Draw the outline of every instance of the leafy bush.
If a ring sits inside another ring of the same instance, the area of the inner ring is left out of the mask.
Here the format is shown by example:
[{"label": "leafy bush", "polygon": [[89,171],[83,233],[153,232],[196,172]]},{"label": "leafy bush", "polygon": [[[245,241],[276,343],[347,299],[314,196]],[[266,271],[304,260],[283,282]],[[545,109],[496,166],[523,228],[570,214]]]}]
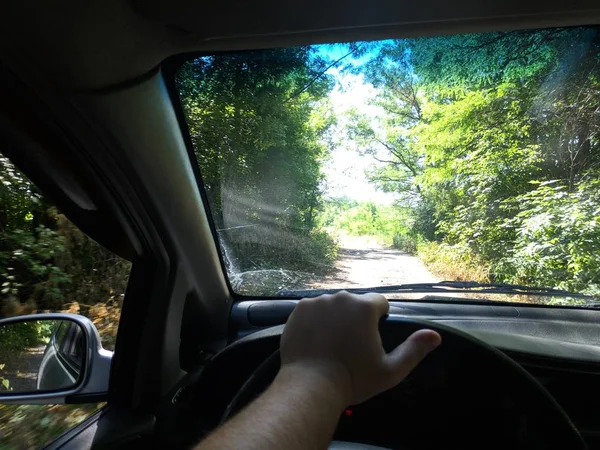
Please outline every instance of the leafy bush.
[{"label": "leafy bush", "polygon": [[600,204],[600,180],[596,173],[590,173],[579,182],[573,191],[569,192],[568,187],[560,182],[535,183],[536,189],[515,198],[514,203],[519,207],[519,212],[514,218],[507,220],[504,226],[513,229],[517,237],[513,246],[507,249],[506,256],[495,263],[495,270],[505,281],[554,287],[596,295],[600,294]]},{"label": "leafy bush", "polygon": [[300,252],[302,258],[306,261],[312,261],[312,266],[323,265],[329,266],[336,262],[339,245],[336,239],[323,229],[315,229],[309,233],[310,240],[308,242],[306,249]]},{"label": "leafy bush", "polygon": [[75,301],[91,304],[105,301],[124,292],[130,270],[130,263],[116,256],[87,237],[41,195],[33,185],[12,164],[9,160],[0,154],[0,313],[5,316],[26,314],[41,310],[52,311],[61,310],[64,304]]},{"label": "leafy bush", "polygon": [[[373,236],[383,244],[396,246],[395,240],[399,243],[409,235],[414,222],[412,211],[406,208],[389,205],[381,205],[370,202],[358,202],[345,199],[334,199],[327,202],[321,217],[324,225],[336,232],[342,232],[356,236]],[[411,244],[407,242],[406,248],[411,248]]]},{"label": "leafy bush", "polygon": [[425,242],[424,238],[420,235],[416,233],[408,231],[410,232],[395,233],[393,237],[393,247],[403,251],[412,255],[417,254],[419,246]]},{"label": "leafy bush", "polygon": [[64,301],[63,293],[65,288],[70,282],[71,278],[62,267],[56,264],[57,258],[65,251],[64,238],[55,231],[41,225],[31,231],[20,229],[0,233],[0,238],[3,242],[0,252],[0,279],[1,285],[0,294],[17,298],[23,298],[32,302],[56,308]]},{"label": "leafy bush", "polygon": [[418,255],[433,273],[444,280],[473,281],[484,282],[489,282],[489,264],[473,253],[468,247],[456,245],[451,245],[434,242],[423,242],[418,245]]},{"label": "leafy bush", "polygon": [[39,341],[39,322],[32,321],[0,327],[0,348],[3,352],[20,351],[24,348],[36,345]]},{"label": "leafy bush", "polygon": [[35,346],[41,343],[47,343],[56,325],[56,321],[29,321],[0,327],[0,355],[5,356],[15,352],[19,352],[26,348]]},{"label": "leafy bush", "polygon": [[487,280],[544,287],[552,287],[595,295],[600,295],[600,217],[600,180],[597,173],[592,171],[584,175],[571,189],[563,182],[557,180],[544,182],[532,181],[528,192],[497,202],[495,208],[499,213],[483,212],[473,212],[480,207],[477,203],[456,209],[452,221],[442,222],[440,226],[446,232],[444,240],[449,240],[454,243],[431,243],[419,248],[419,254],[434,272],[455,279]]},{"label": "leafy bush", "polygon": [[322,229],[317,229],[305,234],[299,234],[289,231],[276,228],[271,230],[257,230],[253,229],[230,233],[230,240],[222,240],[222,244],[225,248],[225,257],[228,261],[229,271],[233,274],[249,270],[282,269],[322,272],[327,271],[336,259],[338,247],[337,241],[326,231]]}]

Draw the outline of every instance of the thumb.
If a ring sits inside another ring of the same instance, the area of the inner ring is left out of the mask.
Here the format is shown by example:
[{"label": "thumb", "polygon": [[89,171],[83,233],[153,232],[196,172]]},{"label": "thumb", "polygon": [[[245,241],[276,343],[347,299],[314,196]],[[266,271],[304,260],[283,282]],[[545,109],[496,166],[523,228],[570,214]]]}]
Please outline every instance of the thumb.
[{"label": "thumb", "polygon": [[390,373],[394,385],[401,381],[433,350],[441,344],[441,337],[436,331],[425,329],[416,332],[411,335],[399,346],[385,356],[385,363]]}]

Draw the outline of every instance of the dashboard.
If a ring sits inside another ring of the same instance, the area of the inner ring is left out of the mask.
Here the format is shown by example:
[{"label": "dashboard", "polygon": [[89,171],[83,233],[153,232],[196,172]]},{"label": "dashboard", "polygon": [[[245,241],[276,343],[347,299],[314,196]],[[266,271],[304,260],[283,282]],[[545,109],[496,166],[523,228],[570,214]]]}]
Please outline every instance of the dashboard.
[{"label": "dashboard", "polygon": [[[541,445],[543,430],[526,417],[543,417],[544,411],[527,410],[531,405],[518,403],[526,393],[517,393],[499,376],[484,372],[476,359],[466,355],[458,355],[460,361],[426,360],[400,385],[360,405],[347,408],[341,416],[334,438],[338,440],[367,443],[389,448],[446,448],[450,445],[465,448],[551,448]],[[390,316],[406,316],[440,322],[468,333],[503,351],[535,377],[557,400],[583,435],[590,448],[600,448],[600,311],[590,310],[504,305],[481,305],[408,301],[391,303]],[[198,399],[202,398],[203,407],[194,409],[196,425],[208,430],[217,426],[224,411],[244,383],[263,361],[278,348],[280,333],[296,302],[290,300],[240,302],[234,305],[231,316],[232,327],[235,331],[230,338],[232,343],[214,358],[204,371],[195,393]],[[265,378],[266,384],[257,387],[253,395],[259,395],[275,375],[276,370]]]},{"label": "dashboard", "polygon": [[[502,350],[562,359],[600,363],[600,310],[531,306],[517,306],[496,304],[490,305],[455,303],[449,303],[450,299],[445,299],[445,303],[430,303],[425,300],[419,301],[390,301],[390,315],[399,315],[439,322],[462,330]],[[283,301],[248,301],[235,304],[231,315],[233,324],[239,330],[237,338],[265,327],[284,324],[298,301],[285,300]]]}]

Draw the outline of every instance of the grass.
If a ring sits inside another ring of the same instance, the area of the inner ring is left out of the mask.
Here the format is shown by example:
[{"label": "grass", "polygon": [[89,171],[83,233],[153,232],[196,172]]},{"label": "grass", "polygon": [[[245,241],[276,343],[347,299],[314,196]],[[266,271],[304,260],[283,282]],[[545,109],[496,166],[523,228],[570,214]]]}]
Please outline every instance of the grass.
[{"label": "grass", "polygon": [[[482,283],[488,283],[492,282],[490,275],[490,264],[463,248],[434,242],[419,243],[417,254],[431,272],[438,277],[444,280],[459,281],[474,281]],[[489,294],[467,293],[459,295],[469,298],[484,298],[490,300],[502,302],[510,302],[527,304],[575,306],[584,302],[577,299],[525,295]]]}]

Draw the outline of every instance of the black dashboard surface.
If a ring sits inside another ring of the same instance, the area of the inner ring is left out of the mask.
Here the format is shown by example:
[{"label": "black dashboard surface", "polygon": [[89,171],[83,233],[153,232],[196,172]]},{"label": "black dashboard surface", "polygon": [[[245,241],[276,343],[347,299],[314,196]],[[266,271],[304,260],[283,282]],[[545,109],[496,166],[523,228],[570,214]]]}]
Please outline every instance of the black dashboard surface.
[{"label": "black dashboard surface", "polygon": [[[600,363],[600,310],[528,306],[517,306],[497,304],[489,305],[457,303],[430,303],[422,301],[391,301],[389,314],[436,321],[462,330],[504,351],[581,363]],[[284,324],[298,301],[290,300],[273,300],[271,301],[248,301],[236,303],[232,311],[232,323],[241,336],[265,327]]]}]

